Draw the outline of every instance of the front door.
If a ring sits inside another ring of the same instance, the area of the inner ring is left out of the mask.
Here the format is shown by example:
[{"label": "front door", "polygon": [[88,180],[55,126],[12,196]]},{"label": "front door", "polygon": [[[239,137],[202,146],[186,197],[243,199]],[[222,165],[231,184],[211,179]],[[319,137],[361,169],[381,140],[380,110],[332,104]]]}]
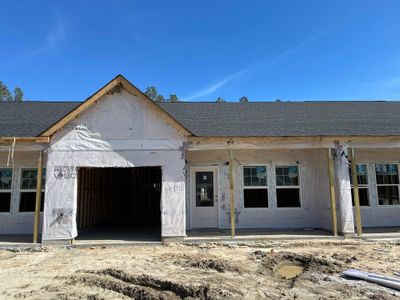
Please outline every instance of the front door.
[{"label": "front door", "polygon": [[191,188],[192,228],[218,228],[218,202],[217,167],[200,167],[191,169]]}]

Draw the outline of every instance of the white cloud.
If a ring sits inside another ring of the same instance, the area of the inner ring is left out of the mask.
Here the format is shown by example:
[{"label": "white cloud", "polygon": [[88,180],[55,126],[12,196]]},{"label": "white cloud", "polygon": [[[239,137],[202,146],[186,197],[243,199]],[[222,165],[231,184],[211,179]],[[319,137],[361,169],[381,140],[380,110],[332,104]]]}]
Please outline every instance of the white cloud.
[{"label": "white cloud", "polygon": [[58,51],[60,44],[64,41],[67,36],[67,27],[65,23],[62,19],[58,19],[54,27],[47,33],[42,45],[34,49],[29,52],[29,56],[33,56],[41,54],[46,52],[50,52],[54,53]]},{"label": "white cloud", "polygon": [[246,68],[242,70],[233,74],[231,74],[223,79],[204,88],[196,92],[189,96],[184,98],[186,100],[191,100],[195,99],[199,97],[205,96],[213,93],[222,87],[236,78],[240,77],[242,75],[247,72],[248,68]]},{"label": "white cloud", "polygon": [[60,47],[67,37],[68,29],[66,24],[62,18],[58,18],[56,22],[52,28],[48,31],[43,40],[41,44],[15,56],[7,61],[7,64],[13,63],[33,57],[35,57],[39,55],[51,53],[52,54],[56,54]]},{"label": "white cloud", "polygon": [[320,33],[308,38],[304,40],[296,46],[282,52],[276,56],[270,59],[262,60],[258,61],[235,73],[227,76],[223,79],[206,87],[195,92],[191,95],[183,99],[188,100],[192,100],[196,99],[200,97],[209,95],[215,92],[230,82],[240,77],[249,71],[257,68],[263,65],[268,64],[272,64],[281,60],[288,56],[293,55],[314,41],[320,38],[324,34]]}]

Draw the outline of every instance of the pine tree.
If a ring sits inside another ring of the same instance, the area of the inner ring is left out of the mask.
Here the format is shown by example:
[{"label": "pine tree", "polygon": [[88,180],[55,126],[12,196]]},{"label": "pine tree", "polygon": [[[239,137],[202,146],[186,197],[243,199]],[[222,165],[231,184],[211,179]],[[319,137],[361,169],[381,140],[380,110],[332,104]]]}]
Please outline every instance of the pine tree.
[{"label": "pine tree", "polygon": [[22,89],[18,88],[20,87],[15,87],[14,92],[14,101],[23,101],[23,93]]},{"label": "pine tree", "polygon": [[149,86],[151,87],[147,87],[146,91],[144,93],[147,97],[154,101],[157,99],[158,95],[158,94],[157,90],[155,86]]},{"label": "pine tree", "polygon": [[1,81],[0,82],[0,101],[13,101],[13,99],[12,95],[6,85]]},{"label": "pine tree", "polygon": [[169,102],[180,102],[180,100],[177,96],[176,94],[172,94],[171,96],[170,94]]}]

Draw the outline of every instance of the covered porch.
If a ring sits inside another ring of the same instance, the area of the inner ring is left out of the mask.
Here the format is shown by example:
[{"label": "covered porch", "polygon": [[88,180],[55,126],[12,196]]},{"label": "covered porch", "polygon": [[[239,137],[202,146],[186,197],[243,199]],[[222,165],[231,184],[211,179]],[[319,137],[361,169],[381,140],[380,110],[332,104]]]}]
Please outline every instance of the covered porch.
[{"label": "covered porch", "polygon": [[[228,231],[230,238],[240,239],[249,236],[256,236],[280,237],[282,231],[285,238],[328,236],[363,237],[374,233],[368,230],[376,227],[379,232],[394,232],[391,228],[400,226],[400,217],[398,159],[400,144],[397,138],[354,137],[350,138],[283,138],[234,138],[230,139],[212,138],[192,138],[187,154],[188,169],[190,173],[187,182],[187,225],[189,238],[201,238],[205,235],[225,238]],[[200,213],[207,211],[199,205],[199,189],[205,188],[196,176],[198,170],[201,176],[207,169],[214,170],[213,176],[217,177],[212,190],[215,201],[208,200],[215,212],[207,216]]]}]

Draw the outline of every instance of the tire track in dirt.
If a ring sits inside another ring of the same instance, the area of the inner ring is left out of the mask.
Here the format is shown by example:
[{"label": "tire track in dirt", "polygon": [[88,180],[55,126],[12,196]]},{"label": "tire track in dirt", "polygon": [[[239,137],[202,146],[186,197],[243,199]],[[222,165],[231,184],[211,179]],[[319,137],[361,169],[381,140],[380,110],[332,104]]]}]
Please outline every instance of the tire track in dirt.
[{"label": "tire track in dirt", "polygon": [[91,286],[96,286],[106,290],[110,290],[135,299],[145,300],[162,299],[185,299],[190,298],[211,300],[229,296],[229,292],[216,288],[212,288],[208,285],[202,285],[184,284],[158,278],[148,275],[132,275],[117,269],[105,269],[97,271],[79,271],[77,275],[74,275],[67,278],[69,284],[75,284],[80,283]]}]

